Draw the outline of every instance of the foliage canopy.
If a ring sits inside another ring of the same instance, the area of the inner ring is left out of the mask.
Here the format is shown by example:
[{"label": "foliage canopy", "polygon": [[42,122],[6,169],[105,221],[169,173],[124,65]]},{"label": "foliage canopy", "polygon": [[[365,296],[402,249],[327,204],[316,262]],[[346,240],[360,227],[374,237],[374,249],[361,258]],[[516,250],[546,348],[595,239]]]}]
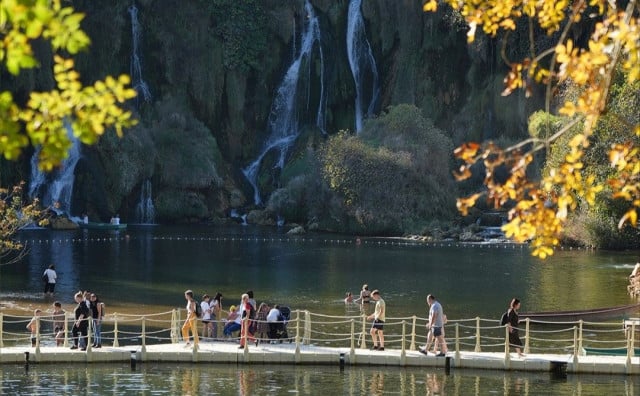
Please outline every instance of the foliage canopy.
[{"label": "foliage canopy", "polygon": [[69,124],[80,141],[86,144],[94,144],[107,128],[113,127],[120,136],[123,128],[131,126],[135,123],[131,113],[122,109],[121,105],[127,100],[135,96],[135,91],[127,86],[131,81],[126,74],[115,78],[109,77],[90,86],[82,86],[79,74],[74,68],[74,61],[59,54],[75,54],[88,48],[90,41],[80,25],[84,15],[76,12],[70,7],[62,7],[62,0],[3,0],[0,4],[0,63],[11,75],[18,76],[21,71],[38,67],[39,63],[32,45],[37,39],[48,43],[54,55],[53,69],[56,87],[47,92],[31,92],[25,104],[17,103],[10,91],[0,91],[0,154],[10,160],[16,160],[27,145],[40,146],[39,167],[43,170],[50,171],[66,157],[71,144],[65,124]]},{"label": "foliage canopy", "polygon": [[[552,94],[559,85],[571,85],[579,87],[574,96],[564,98],[556,112],[567,119],[559,128],[544,136],[535,136],[505,150],[490,142],[481,143],[469,142],[455,150],[455,154],[463,163],[457,175],[459,179],[469,178],[473,164],[484,163],[486,191],[458,199],[458,208],[464,215],[483,194],[496,206],[513,204],[509,214],[509,223],[503,227],[506,235],[520,242],[531,241],[534,255],[544,258],[553,253],[553,247],[557,245],[567,223],[568,214],[577,210],[580,204],[593,205],[597,194],[606,190],[612,198],[627,201],[628,208],[621,217],[618,226],[622,227],[627,223],[637,227],[637,211],[640,206],[640,159],[637,139],[613,143],[608,153],[608,162],[614,171],[606,182],[601,182],[592,174],[585,174],[585,151],[591,144],[602,116],[611,112],[610,96],[614,78],[619,72],[630,85],[640,78],[640,47],[639,8],[637,0],[622,2],[599,0],[580,0],[572,2],[565,0],[443,0],[450,6],[461,13],[469,25],[468,41],[473,42],[478,27],[489,36],[506,35],[522,23],[529,25],[530,46],[528,55],[516,60],[506,60],[510,70],[505,78],[504,96],[516,89],[525,89],[528,94],[534,82],[547,85],[547,112],[550,112]],[[552,144],[570,131],[575,131],[574,127],[580,128],[567,142],[565,155],[539,180],[533,181],[527,177],[527,170],[536,152],[549,149]],[[554,47],[539,51],[536,47],[534,37],[539,30],[558,40]],[[624,114],[616,114],[631,136],[640,136],[640,124]],[[572,37],[572,30],[578,25],[589,32],[588,42],[584,44]],[[434,11],[438,6],[437,0],[426,0],[423,11]],[[508,178],[496,178],[496,170],[506,168],[510,170]]]}]

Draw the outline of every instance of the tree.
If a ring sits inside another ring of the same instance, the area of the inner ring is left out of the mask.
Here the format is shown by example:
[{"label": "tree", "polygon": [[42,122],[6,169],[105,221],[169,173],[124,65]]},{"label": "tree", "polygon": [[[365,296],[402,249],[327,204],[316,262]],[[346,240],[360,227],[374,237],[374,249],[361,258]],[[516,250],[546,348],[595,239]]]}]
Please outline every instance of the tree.
[{"label": "tree", "polygon": [[[63,7],[60,0],[1,0],[0,5],[0,73],[17,76],[24,70],[40,67],[32,45],[36,41],[46,43],[51,49],[55,87],[45,92],[31,92],[25,103],[18,103],[10,91],[0,90],[0,154],[9,160],[17,160],[25,147],[31,145],[40,147],[39,166],[42,170],[49,171],[59,165],[66,156],[72,144],[67,133],[67,126],[71,126],[74,135],[86,144],[93,144],[109,128],[115,128],[118,135],[122,136],[122,130],[135,124],[132,114],[121,107],[127,100],[135,97],[135,91],[127,86],[130,81],[128,76],[108,77],[89,86],[83,86],[72,59],[66,57],[88,48],[90,41],[80,25],[84,16],[69,7]],[[22,189],[20,185],[10,190],[0,190],[0,259],[17,251],[19,256],[24,250],[21,244],[13,240],[15,233],[24,225],[41,218],[43,213],[38,207],[38,202],[25,203],[22,199]]]},{"label": "tree", "polygon": [[131,79],[125,74],[116,78],[108,77],[89,86],[82,86],[79,74],[74,68],[73,60],[57,53],[75,54],[88,48],[90,40],[80,27],[84,15],[76,12],[70,7],[62,7],[61,0],[3,0],[0,4],[0,62],[11,75],[18,76],[22,70],[38,67],[39,63],[34,53],[32,43],[37,40],[45,40],[52,50],[54,63],[53,69],[56,87],[47,92],[31,92],[25,104],[17,104],[10,91],[0,91],[0,153],[9,160],[16,160],[27,145],[40,146],[39,167],[49,172],[66,157],[71,144],[65,124],[71,125],[74,134],[85,144],[94,144],[107,128],[113,127],[121,137],[123,128],[135,125],[131,112],[123,110],[120,105],[135,96],[135,90],[127,87]]},{"label": "tree", "polygon": [[[484,164],[486,190],[457,200],[458,209],[464,215],[483,195],[497,207],[510,205],[509,222],[502,227],[506,235],[520,242],[531,241],[534,255],[544,258],[553,253],[553,247],[558,245],[569,215],[581,205],[593,205],[597,194],[608,193],[612,198],[626,200],[628,208],[619,220],[619,229],[626,225],[637,226],[637,211],[640,207],[640,167],[639,148],[633,139],[613,144],[608,155],[609,164],[615,171],[606,183],[598,181],[594,175],[587,175],[584,157],[602,116],[610,112],[610,92],[614,78],[618,72],[632,85],[640,76],[640,11],[637,1],[578,0],[573,2],[566,0],[443,0],[450,6],[461,13],[469,25],[468,41],[473,42],[478,27],[492,37],[500,35],[503,40],[503,56],[510,70],[505,78],[504,96],[516,89],[530,90],[533,83],[546,84],[546,112],[551,113],[552,94],[563,85],[570,84],[581,88],[576,95],[564,97],[554,112],[567,119],[560,128],[541,136],[532,137],[504,150],[490,142],[464,144],[455,150],[455,156],[463,162],[457,175],[458,180],[468,178],[475,163]],[[530,180],[527,170],[536,153],[549,150],[552,144],[570,131],[575,131],[575,126],[580,130],[568,140],[567,152],[556,166],[538,180]],[[529,55],[514,61],[505,58],[509,32],[514,32],[518,24],[527,24],[530,38]],[[627,114],[617,114],[618,118],[634,136],[640,137],[640,122]],[[538,31],[556,40],[555,46],[539,50],[534,39]],[[589,36],[584,44],[572,37],[572,29],[583,31],[588,30]],[[423,11],[434,11],[438,6],[437,0],[426,0]],[[508,176],[504,178],[502,170],[507,170]]]},{"label": "tree", "polygon": [[45,214],[39,207],[39,203],[37,199],[29,203],[25,203],[22,198],[22,184],[13,187],[11,190],[4,189],[0,189],[0,215],[2,219],[0,222],[0,265],[5,265],[13,263],[22,258],[26,253],[24,246],[21,242],[14,240],[14,236],[18,230],[32,223],[37,223],[42,226],[46,224],[47,220]]}]

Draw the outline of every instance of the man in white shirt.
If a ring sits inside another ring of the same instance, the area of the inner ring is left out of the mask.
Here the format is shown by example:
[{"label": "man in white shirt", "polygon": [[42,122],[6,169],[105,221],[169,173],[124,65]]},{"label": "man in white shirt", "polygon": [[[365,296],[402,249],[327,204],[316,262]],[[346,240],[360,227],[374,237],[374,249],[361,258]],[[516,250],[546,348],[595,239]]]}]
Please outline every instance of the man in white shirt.
[{"label": "man in white shirt", "polygon": [[57,274],[55,270],[55,266],[52,264],[43,272],[43,280],[45,280],[44,292],[46,296],[48,294],[53,295],[57,278]]}]

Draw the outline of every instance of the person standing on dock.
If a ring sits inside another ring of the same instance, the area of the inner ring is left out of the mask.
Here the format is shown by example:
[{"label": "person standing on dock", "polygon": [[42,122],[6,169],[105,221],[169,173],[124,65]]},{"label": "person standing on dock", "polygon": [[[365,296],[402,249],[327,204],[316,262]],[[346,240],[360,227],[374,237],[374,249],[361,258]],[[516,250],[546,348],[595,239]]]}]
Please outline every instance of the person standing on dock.
[{"label": "person standing on dock", "polygon": [[197,321],[196,308],[196,304],[192,290],[187,290],[184,294],[185,298],[187,301],[186,308],[187,312],[187,316],[183,325],[181,329],[182,337],[185,342],[185,346],[190,346],[189,330],[193,336],[195,346],[198,344]]},{"label": "person standing on dock", "polygon": [[372,350],[384,351],[384,336],[383,332],[385,317],[386,310],[385,301],[381,298],[378,290],[376,289],[371,293],[371,297],[376,303],[374,313],[368,316],[367,319],[373,321],[372,327],[370,333],[372,337],[373,345]]},{"label": "person standing on dock", "polygon": [[66,314],[62,307],[61,303],[59,301],[55,301],[53,304],[54,309],[52,314],[53,326],[54,337],[56,341],[56,346],[61,346],[64,344],[65,330],[65,326]]},{"label": "person standing on dock", "polygon": [[72,329],[72,333],[74,344],[70,349],[78,349],[79,346],[82,351],[86,350],[87,344],[88,328],[91,312],[84,300],[82,292],[77,292],[74,297],[77,305],[74,311],[75,322]]},{"label": "person standing on dock", "polygon": [[522,342],[519,336],[518,328],[519,324],[519,316],[517,311],[520,309],[521,303],[519,299],[513,298],[510,304],[508,315],[508,319],[509,319],[507,324],[509,332],[509,342],[510,346],[515,347],[517,353],[519,357],[524,357],[524,354],[521,352]]},{"label": "person standing on dock", "polygon": [[40,327],[40,323],[41,309],[35,309],[33,318],[29,322],[26,327],[31,333],[31,346],[36,348],[37,342],[37,338],[40,333],[39,329]]}]

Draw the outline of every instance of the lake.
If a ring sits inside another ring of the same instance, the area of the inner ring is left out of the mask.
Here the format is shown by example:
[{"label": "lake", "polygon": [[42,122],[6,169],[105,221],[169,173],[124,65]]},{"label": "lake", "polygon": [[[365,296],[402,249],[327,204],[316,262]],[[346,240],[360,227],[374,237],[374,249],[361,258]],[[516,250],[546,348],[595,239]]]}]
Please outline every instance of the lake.
[{"label": "lake", "polygon": [[[441,302],[449,318],[470,318],[478,316],[498,319],[513,296],[523,300],[523,311],[580,309],[633,303],[626,291],[628,277],[638,258],[638,252],[611,252],[576,250],[562,250],[543,262],[531,256],[527,247],[509,244],[458,245],[453,243],[426,244],[399,239],[359,238],[328,234],[289,236],[273,228],[195,226],[157,226],[131,227],[124,232],[26,230],[19,235],[30,247],[29,254],[19,263],[0,267],[0,300],[3,312],[23,312],[27,316],[35,307],[49,309],[53,299],[42,297],[41,274],[49,264],[55,263],[59,278],[55,296],[71,311],[73,293],[81,289],[95,291],[106,304],[109,313],[152,313],[185,306],[183,291],[190,288],[197,294],[223,292],[225,307],[236,304],[244,290],[254,290],[258,302],[265,301],[326,314],[354,313],[341,302],[346,290],[357,294],[363,282],[380,291],[387,304],[388,317],[426,316],[425,295],[433,292]],[[533,376],[514,373],[472,373],[460,371],[448,377],[443,372],[385,368],[348,368],[342,373],[337,368],[188,366],[145,366],[133,374],[125,367],[91,365],[75,367],[33,366],[26,374],[23,367],[3,367],[1,393],[17,394],[14,389],[29,389],[28,395],[44,380],[49,384],[42,393],[76,394],[88,386],[111,391],[105,393],[167,394],[194,394],[212,391],[219,394],[316,394],[318,389],[330,387],[342,394],[430,394],[429,386],[444,387],[447,394],[467,394],[464,390],[477,389],[473,394],[621,394],[633,379],[624,377],[601,377],[571,378],[555,381],[547,375]],[[585,393],[571,393],[575,386]],[[13,369],[21,375],[10,375]]]}]

